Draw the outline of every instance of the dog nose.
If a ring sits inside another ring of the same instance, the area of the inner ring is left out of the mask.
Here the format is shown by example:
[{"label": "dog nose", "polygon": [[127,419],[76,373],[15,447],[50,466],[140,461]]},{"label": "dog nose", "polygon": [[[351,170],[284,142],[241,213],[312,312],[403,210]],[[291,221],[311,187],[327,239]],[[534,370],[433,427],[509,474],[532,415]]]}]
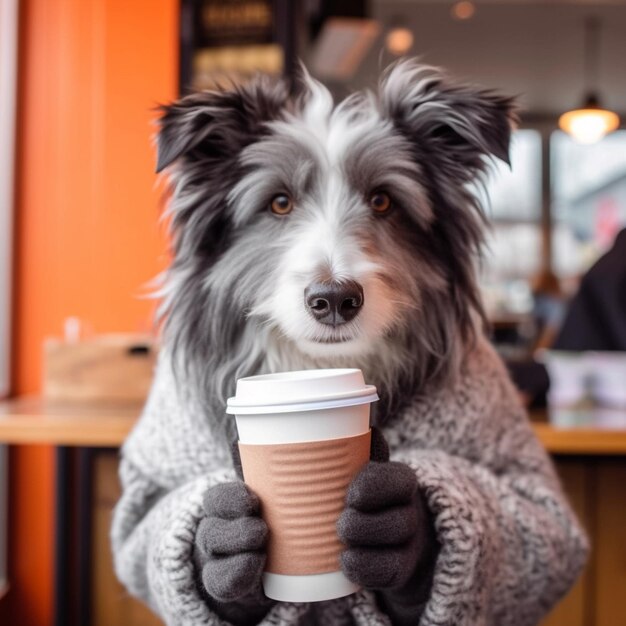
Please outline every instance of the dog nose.
[{"label": "dog nose", "polygon": [[310,284],[304,291],[304,297],[305,305],[310,314],[318,321],[328,325],[337,326],[348,322],[356,317],[364,303],[364,296],[362,286],[354,281],[348,281]]}]

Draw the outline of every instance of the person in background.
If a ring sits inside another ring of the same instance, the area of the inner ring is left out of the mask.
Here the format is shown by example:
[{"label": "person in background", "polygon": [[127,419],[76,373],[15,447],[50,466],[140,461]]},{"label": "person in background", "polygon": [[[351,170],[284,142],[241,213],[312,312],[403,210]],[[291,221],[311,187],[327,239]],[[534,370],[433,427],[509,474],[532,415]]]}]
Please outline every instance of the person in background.
[{"label": "person in background", "polygon": [[581,351],[586,350],[609,351],[626,351],[626,227],[618,233],[611,249],[595,263],[583,278],[578,291],[571,302],[563,324],[552,346],[553,350]]},{"label": "person in background", "polygon": [[514,359],[505,361],[509,372],[516,386],[522,403],[528,408],[541,408],[545,406],[546,395],[549,385],[549,379],[545,367],[534,359],[533,355],[539,350],[550,347],[559,331],[566,309],[566,302],[558,278],[550,268],[543,268],[539,272],[532,281],[533,307],[532,313],[534,329],[534,338],[529,348],[529,356],[522,360]]},{"label": "person in background", "polygon": [[[626,227],[618,233],[611,249],[594,264],[583,278],[577,292],[566,309],[562,326],[557,328],[564,313],[557,308],[555,284],[558,288],[558,281],[552,273],[543,273],[538,276],[533,292],[535,297],[535,313],[539,326],[539,335],[534,350],[549,348],[554,350],[575,351],[593,350],[600,351],[626,351]],[[531,409],[544,407],[550,383],[545,366],[532,358],[530,361],[508,362],[507,366],[524,405]]]},{"label": "person in background", "polygon": [[533,298],[533,316],[536,327],[536,338],[533,348],[533,352],[540,349],[549,347],[553,342],[561,326],[567,307],[564,295],[558,278],[550,268],[543,268],[533,280],[532,288]]}]

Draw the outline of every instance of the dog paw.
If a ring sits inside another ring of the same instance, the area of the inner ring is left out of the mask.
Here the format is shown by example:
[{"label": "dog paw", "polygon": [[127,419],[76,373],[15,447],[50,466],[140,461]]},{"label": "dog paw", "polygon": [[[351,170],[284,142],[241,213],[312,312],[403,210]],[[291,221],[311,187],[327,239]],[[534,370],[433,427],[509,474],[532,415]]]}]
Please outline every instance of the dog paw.
[{"label": "dog paw", "polygon": [[267,526],[260,516],[260,506],[258,498],[243,482],[232,482],[214,486],[207,491],[203,504],[206,516],[200,522],[196,536],[196,553],[200,556],[202,584],[209,596],[221,602],[230,602],[261,592],[261,578],[266,558],[265,550],[268,533]]}]

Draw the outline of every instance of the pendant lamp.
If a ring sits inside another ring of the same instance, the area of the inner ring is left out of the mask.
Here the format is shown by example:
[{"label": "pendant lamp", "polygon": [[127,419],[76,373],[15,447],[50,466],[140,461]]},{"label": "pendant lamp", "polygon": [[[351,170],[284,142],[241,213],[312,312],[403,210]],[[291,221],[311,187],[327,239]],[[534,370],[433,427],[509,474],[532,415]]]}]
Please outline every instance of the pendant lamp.
[{"label": "pendant lamp", "polygon": [[590,17],[585,21],[585,42],[584,47],[585,69],[585,86],[586,92],[581,107],[567,112],[559,117],[559,127],[574,138],[578,143],[589,144],[597,142],[610,132],[618,128],[620,121],[616,113],[602,107],[597,91],[594,87],[598,76],[600,31],[601,24],[598,18]]}]

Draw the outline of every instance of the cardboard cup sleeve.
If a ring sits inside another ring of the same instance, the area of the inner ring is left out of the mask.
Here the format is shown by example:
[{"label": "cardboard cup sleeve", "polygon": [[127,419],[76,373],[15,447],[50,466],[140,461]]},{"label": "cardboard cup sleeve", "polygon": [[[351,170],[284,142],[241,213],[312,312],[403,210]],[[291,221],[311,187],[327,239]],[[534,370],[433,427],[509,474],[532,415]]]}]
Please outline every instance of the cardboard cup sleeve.
[{"label": "cardboard cup sleeve", "polygon": [[299,443],[262,445],[239,444],[245,483],[260,497],[263,517],[270,531],[265,572],[286,575],[308,575],[340,571],[339,556],[343,547],[337,536],[336,522],[344,508],[347,489],[353,479],[369,460],[371,435],[370,431],[360,435],[330,440]]}]

